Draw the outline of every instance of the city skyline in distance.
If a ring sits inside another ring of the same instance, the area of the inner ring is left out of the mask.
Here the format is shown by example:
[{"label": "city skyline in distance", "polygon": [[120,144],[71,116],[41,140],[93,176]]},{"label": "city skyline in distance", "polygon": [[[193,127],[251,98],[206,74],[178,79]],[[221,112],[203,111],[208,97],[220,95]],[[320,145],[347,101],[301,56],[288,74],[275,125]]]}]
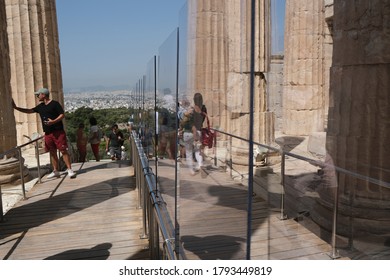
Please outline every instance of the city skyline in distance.
[{"label": "city skyline in distance", "polygon": [[132,87],[129,85],[114,85],[110,86],[102,85],[90,85],[92,86],[72,87],[64,87],[63,90],[64,94],[79,93],[97,92],[104,91],[131,91]]}]

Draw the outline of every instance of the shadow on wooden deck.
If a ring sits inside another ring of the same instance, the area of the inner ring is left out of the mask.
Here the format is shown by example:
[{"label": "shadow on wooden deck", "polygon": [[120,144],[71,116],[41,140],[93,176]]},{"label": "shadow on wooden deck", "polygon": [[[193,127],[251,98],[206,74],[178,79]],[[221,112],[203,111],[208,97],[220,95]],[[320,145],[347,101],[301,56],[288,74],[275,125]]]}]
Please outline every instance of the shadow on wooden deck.
[{"label": "shadow on wooden deck", "polygon": [[71,179],[64,175],[60,178],[48,180],[44,176],[42,184],[37,184],[28,194],[26,200],[22,200],[6,214],[4,223],[0,224],[0,255],[2,259],[148,259],[147,241],[139,238],[141,231],[141,210],[137,209],[137,195],[133,173],[133,169],[128,162],[90,162],[83,164],[74,164],[73,168],[78,171],[76,179]]},{"label": "shadow on wooden deck", "polygon": [[[192,177],[184,164],[180,164],[180,183],[178,189],[174,189],[174,163],[170,160],[160,160],[159,168],[159,187],[167,204],[172,220],[177,220],[180,227],[180,235],[187,258],[197,260],[243,260],[247,258],[248,250],[247,242],[248,238],[247,231],[251,232],[250,253],[250,259],[331,259],[328,254],[331,250],[331,246],[292,219],[280,221],[278,212],[264,199],[259,196],[248,195],[248,187],[241,182],[231,179],[225,171],[210,167],[206,168]],[[252,214],[248,217],[248,210],[249,201],[251,201]],[[248,229],[248,220],[252,221]],[[177,209],[173,208],[177,202]],[[179,198],[175,201],[176,194]]]}]

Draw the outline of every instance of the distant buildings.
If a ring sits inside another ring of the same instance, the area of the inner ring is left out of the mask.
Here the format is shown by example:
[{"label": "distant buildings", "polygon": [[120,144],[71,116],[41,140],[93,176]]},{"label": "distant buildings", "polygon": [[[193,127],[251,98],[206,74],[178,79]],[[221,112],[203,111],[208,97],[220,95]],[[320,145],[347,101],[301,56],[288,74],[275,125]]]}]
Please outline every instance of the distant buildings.
[{"label": "distant buildings", "polygon": [[119,108],[130,107],[130,98],[131,92],[128,90],[118,90],[114,91],[102,91],[90,92],[64,93],[64,98],[65,110],[68,112],[72,112],[82,107],[86,107],[94,109]]}]

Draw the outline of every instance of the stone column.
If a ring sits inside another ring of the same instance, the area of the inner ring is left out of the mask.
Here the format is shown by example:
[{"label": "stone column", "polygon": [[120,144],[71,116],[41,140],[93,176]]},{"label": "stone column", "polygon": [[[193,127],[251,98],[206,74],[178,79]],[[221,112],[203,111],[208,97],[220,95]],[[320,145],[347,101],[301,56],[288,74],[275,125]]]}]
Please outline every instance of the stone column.
[{"label": "stone column", "polygon": [[[250,61],[251,1],[238,1],[234,0],[216,1],[198,0],[196,7],[196,12],[192,14],[196,17],[196,29],[189,45],[195,45],[195,58],[193,62],[194,76],[194,92],[198,91],[203,94],[213,126],[218,127],[225,131],[249,139],[249,125],[242,125],[249,123],[249,115],[250,111],[249,102]],[[270,143],[274,138],[273,115],[268,110],[267,106],[265,73],[268,69],[268,27],[269,1],[256,1],[256,28],[255,70],[256,76],[254,98],[254,140],[263,143]],[[234,160],[245,169],[247,169],[248,159],[248,146],[235,139],[233,145]]]},{"label": "stone column", "polygon": [[228,1],[220,1],[194,0],[190,6],[190,17],[196,18],[195,25],[196,27],[192,29],[190,36],[189,47],[194,48],[191,52],[194,56],[191,61],[193,71],[191,71],[193,81],[192,96],[190,96],[190,101],[195,92],[201,92],[208,110],[208,114],[212,121],[213,125],[226,126],[226,119],[227,113],[226,108],[222,105],[226,105],[226,68],[228,51],[227,46],[228,37],[227,32],[225,8]]},{"label": "stone column", "polygon": [[[7,19],[11,66],[11,81],[12,95],[18,106],[29,108],[36,106],[37,102],[33,92],[42,87],[46,87],[50,90],[52,98],[58,101],[63,105],[63,94],[58,33],[57,24],[55,0],[5,0]],[[16,111],[17,141],[19,145],[28,141],[24,135],[31,137],[34,132],[43,132],[38,114],[25,114]]]},{"label": "stone column", "polygon": [[[346,169],[354,173],[369,177],[386,183],[390,183],[390,69],[390,4],[388,0],[370,1],[364,1],[334,0],[334,49],[333,64],[331,69],[329,126],[327,138],[327,148],[328,154],[336,166]],[[359,230],[388,234],[390,230],[390,192],[389,188],[381,187],[366,180],[361,180],[349,175],[339,174],[338,182],[340,201],[339,223],[345,226],[338,229],[343,232],[347,232],[352,218],[353,230],[356,234]],[[333,193],[323,191],[321,194],[323,209],[332,204]],[[329,222],[325,219],[321,221],[324,226],[330,227]]]},{"label": "stone column", "polygon": [[13,115],[13,109],[11,105],[11,101],[10,72],[10,65],[9,54],[8,41],[7,37],[5,7],[3,3],[0,3],[0,72],[0,98],[1,102],[0,111],[0,154],[16,146],[16,138],[15,119]]},{"label": "stone column", "polygon": [[[0,5],[0,101],[1,99],[0,108],[0,154],[11,149],[16,146],[16,135],[15,120],[11,103],[12,95],[11,97],[10,76],[10,64],[8,43],[6,25],[7,27],[6,19],[5,6],[3,2]],[[0,184],[6,184],[20,178],[20,174],[18,154],[12,153],[0,158]]]},{"label": "stone column", "polygon": [[323,1],[303,0],[286,0],[285,45],[283,111],[283,133],[290,135],[309,135],[314,132],[323,132],[326,124],[326,100],[327,92],[324,88],[328,71],[325,66],[323,46],[325,24],[324,5]]}]

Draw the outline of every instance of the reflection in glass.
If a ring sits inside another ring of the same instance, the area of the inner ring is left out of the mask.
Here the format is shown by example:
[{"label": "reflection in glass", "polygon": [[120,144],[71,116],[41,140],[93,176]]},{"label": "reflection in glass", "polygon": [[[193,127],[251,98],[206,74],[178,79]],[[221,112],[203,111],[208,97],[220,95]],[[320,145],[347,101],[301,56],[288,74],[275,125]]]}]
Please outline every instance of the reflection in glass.
[{"label": "reflection in glass", "polygon": [[[389,118],[387,71],[383,50],[383,38],[379,38],[381,32],[363,32],[376,20],[368,16],[368,26],[351,18],[347,21],[340,15],[348,15],[345,9],[380,9],[373,6],[355,6],[353,0],[344,6],[330,1],[324,7],[320,1],[313,1],[304,5],[293,5],[293,1],[276,0],[256,2],[256,28],[254,74],[250,67],[250,35],[251,27],[249,1],[220,1],[212,7],[197,7],[198,1],[189,0],[181,11],[179,18],[179,40],[175,30],[159,49],[159,80],[157,101],[159,134],[163,137],[158,149],[160,182],[172,216],[175,220],[179,236],[190,259],[244,258],[248,247],[247,228],[251,229],[251,259],[300,258],[310,250],[314,252],[311,258],[334,258],[335,246],[349,248],[343,251],[354,258],[388,258],[389,234],[388,202],[390,198],[388,148],[389,130],[386,122]],[[193,97],[198,92],[202,94],[211,126],[217,130],[216,143],[210,148],[202,147],[203,165],[198,171],[188,167],[199,163],[194,144],[189,148],[190,127],[181,127],[184,131],[177,131],[181,112],[194,110],[195,104]],[[349,23],[356,27],[356,35],[342,36],[344,30],[350,30]],[[249,158],[252,146],[247,143],[252,132],[255,144],[253,158]],[[363,40],[372,42],[367,47],[373,55],[363,55]],[[251,74],[255,76],[253,95],[249,95]],[[251,115],[254,114],[253,130],[250,129]],[[366,38],[367,34],[379,37],[373,40]],[[247,212],[249,203],[253,203],[253,211]],[[249,194],[253,182],[253,199]],[[255,98],[253,106],[249,102],[251,97]],[[380,23],[382,13],[372,13],[378,15]],[[251,174],[251,160],[255,165]]]},{"label": "reflection in glass", "polygon": [[[179,207],[178,202],[180,181],[178,181],[176,156],[177,152],[177,116],[176,118],[177,110],[178,78],[178,39],[179,33],[177,27],[170,35],[159,48],[158,61],[158,94],[157,101],[159,138],[158,141],[158,167],[160,190],[164,195],[164,199],[167,203],[167,207],[175,226],[176,235],[178,238],[180,232],[178,219],[179,211]],[[179,241],[176,237],[175,246],[179,251]]]}]

